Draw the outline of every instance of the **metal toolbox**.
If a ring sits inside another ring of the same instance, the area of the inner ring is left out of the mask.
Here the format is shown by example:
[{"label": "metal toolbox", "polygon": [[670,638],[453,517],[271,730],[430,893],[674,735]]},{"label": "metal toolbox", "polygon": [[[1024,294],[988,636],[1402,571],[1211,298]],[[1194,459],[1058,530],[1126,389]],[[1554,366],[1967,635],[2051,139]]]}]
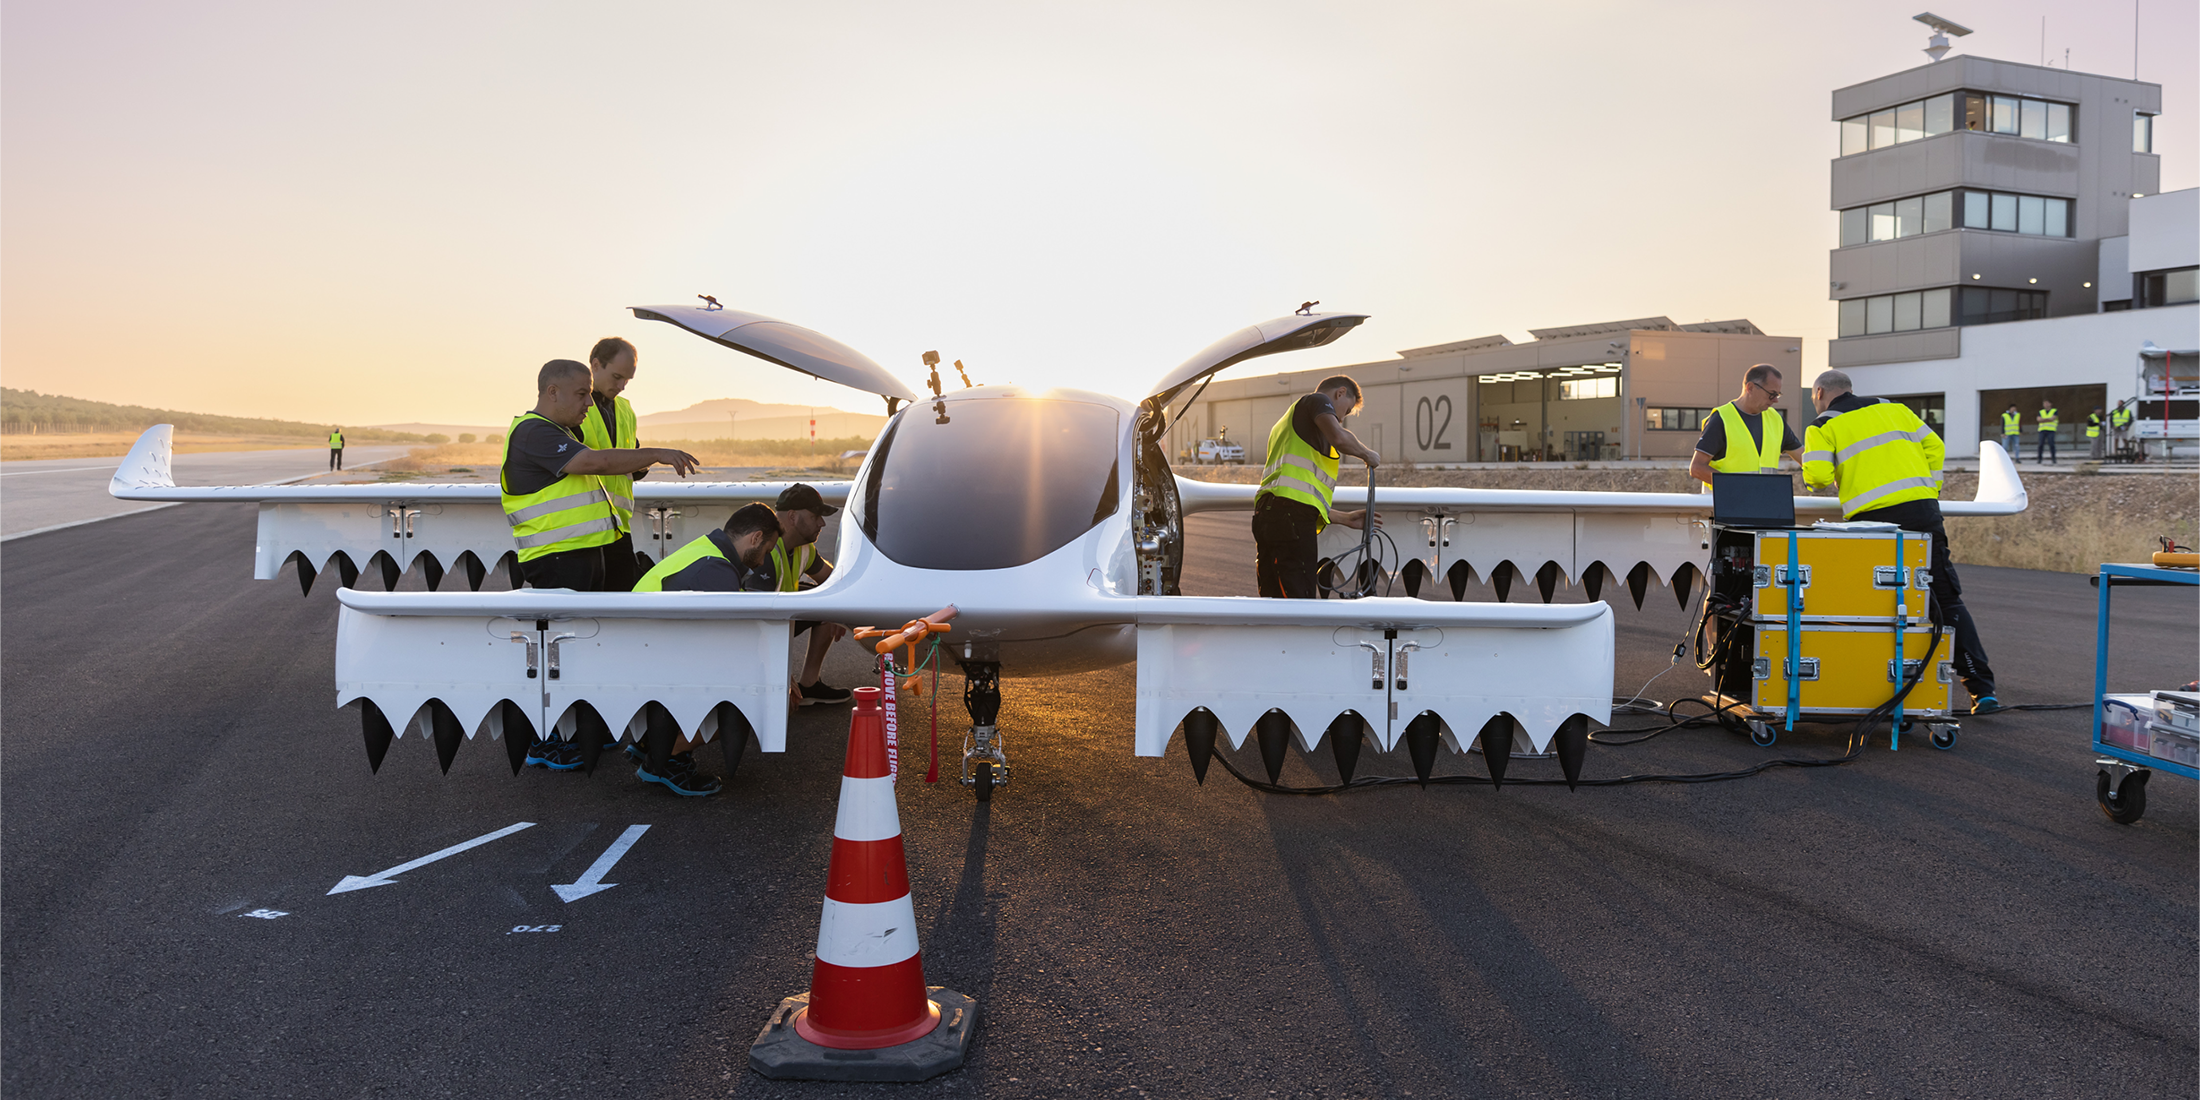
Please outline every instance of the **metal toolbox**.
[{"label": "metal toolbox", "polygon": [[[1844,624],[1806,623],[1801,630],[1800,708],[1822,714],[1864,714],[1888,702],[1896,692],[1895,633],[1891,624]],[[1743,627],[1754,635],[1750,649],[1748,701],[1762,711],[1784,711],[1788,703],[1789,657],[1788,630],[1785,621],[1759,621]],[[1931,657],[1932,663],[1903,702],[1906,714],[1947,714],[1953,677],[1950,639],[1944,636]],[[1918,669],[1931,642],[1930,624],[1917,622],[1904,631],[1902,649],[1905,673]]]},{"label": "metal toolbox", "polygon": [[2151,693],[2152,720],[2167,726],[2191,734],[2200,735],[2200,695],[2191,692],[2159,690]]},{"label": "metal toolbox", "polygon": [[[1929,585],[1930,541],[1926,534],[1888,529],[1832,530],[1826,529],[1731,531],[1729,537],[1746,534],[1750,537],[1750,584],[1747,613],[1751,618],[1787,618],[1789,541],[1794,540],[1804,622],[1853,622],[1861,620],[1892,620],[1896,615],[1896,596],[1901,594],[1911,619],[1923,619],[1929,614],[1925,591]],[[1896,541],[1899,533],[1901,563],[1897,563]]]}]

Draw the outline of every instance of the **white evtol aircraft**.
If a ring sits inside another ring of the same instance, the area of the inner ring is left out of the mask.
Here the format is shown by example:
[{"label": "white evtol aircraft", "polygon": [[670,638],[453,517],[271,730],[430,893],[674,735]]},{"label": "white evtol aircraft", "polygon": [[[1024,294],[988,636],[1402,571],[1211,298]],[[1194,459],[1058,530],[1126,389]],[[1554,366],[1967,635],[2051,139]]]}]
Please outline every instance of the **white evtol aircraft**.
[{"label": "white evtol aircraft", "polygon": [[[832,578],[801,593],[577,593],[565,590],[373,592],[352,588],[360,561],[378,567],[387,590],[416,561],[434,588],[452,562],[473,588],[512,545],[495,484],[175,487],[166,425],[149,430],[117,471],[110,491],[126,500],[258,502],[257,578],[270,579],[291,562],[309,591],[319,562],[341,574],[336,704],[358,703],[371,764],[408,728],[433,738],[445,770],[461,742],[481,732],[503,738],[515,772],[537,731],[579,737],[592,758],[606,736],[719,738],[732,771],[753,731],[763,751],[784,751],[787,651],[792,620],[895,624],[951,604],[959,610],[947,647],[967,675],[964,780],[983,800],[1010,775],[997,724],[1000,676],[1048,676],[1138,662],[1136,752],[1160,756],[1178,727],[1202,777],[1219,731],[1236,747],[1255,732],[1272,777],[1290,740],[1311,753],[1326,739],[1347,779],[1366,739],[1387,753],[1404,739],[1425,778],[1439,743],[1459,753],[1477,739],[1497,777],[1513,749],[1557,753],[1570,781],[1579,774],[1589,723],[1610,720],[1615,627],[1599,590],[1624,578],[1638,606],[1651,578],[1668,583],[1682,602],[1709,552],[1707,495],[1415,488],[1381,491],[1391,529],[1426,535],[1427,550],[1398,569],[1410,596],[1315,601],[1177,596],[1186,515],[1252,508],[1258,487],[1197,482],[1173,475],[1164,448],[1170,403],[1191,385],[1245,359],[1328,344],[1365,319],[1350,313],[1288,315],[1234,332],[1165,374],[1136,405],[1101,393],[986,385],[921,400],[870,358],[813,330],[718,307],[656,306],[633,311],[773,363],[885,397],[892,417],[850,482],[819,486],[824,499],[843,506]],[[783,483],[668,483],[637,482],[637,546],[659,558],[722,522],[733,506],[777,497]],[[2008,515],[2026,507],[2025,492],[2005,454],[1986,442],[1977,500],[1944,504],[1948,515]],[[1457,593],[1476,575],[1495,580],[1502,601],[1512,578],[1534,576],[1543,604],[1435,602],[1411,597],[1426,579],[1444,577]],[[1559,580],[1584,584],[1591,603],[1549,604]],[[1838,514],[1832,498],[1796,497],[1798,515]],[[1323,549],[1334,558],[1360,536],[1331,527]],[[1339,486],[1339,505],[1364,504],[1368,489]]]}]

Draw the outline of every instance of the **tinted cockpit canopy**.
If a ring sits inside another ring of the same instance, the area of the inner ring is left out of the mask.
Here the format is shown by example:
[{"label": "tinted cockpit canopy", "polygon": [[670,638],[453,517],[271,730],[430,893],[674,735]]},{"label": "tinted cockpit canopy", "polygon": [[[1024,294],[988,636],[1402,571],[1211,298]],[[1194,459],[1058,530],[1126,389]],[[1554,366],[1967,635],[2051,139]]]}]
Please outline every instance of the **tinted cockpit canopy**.
[{"label": "tinted cockpit canopy", "polygon": [[860,522],[865,537],[887,557],[909,567],[943,570],[1007,569],[1034,561],[1071,542],[1117,510],[1119,493],[1117,456],[1121,433],[1117,410],[1103,404],[1063,399],[992,397],[921,403],[905,411],[877,442],[865,484]]}]

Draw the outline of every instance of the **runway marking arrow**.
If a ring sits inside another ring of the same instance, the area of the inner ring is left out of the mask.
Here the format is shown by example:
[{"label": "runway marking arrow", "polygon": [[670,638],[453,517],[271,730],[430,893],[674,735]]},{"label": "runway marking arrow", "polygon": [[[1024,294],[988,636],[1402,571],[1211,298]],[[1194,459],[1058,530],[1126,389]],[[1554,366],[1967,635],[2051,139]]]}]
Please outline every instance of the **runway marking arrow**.
[{"label": "runway marking arrow", "polygon": [[327,893],[331,895],[392,884],[396,876],[510,835],[533,826],[533,822],[520,822],[498,830],[365,877],[347,875]]},{"label": "runway marking arrow", "polygon": [[650,827],[646,824],[638,824],[627,828],[573,884],[553,884],[552,889],[567,903],[613,888],[617,883],[602,883],[602,879]]}]

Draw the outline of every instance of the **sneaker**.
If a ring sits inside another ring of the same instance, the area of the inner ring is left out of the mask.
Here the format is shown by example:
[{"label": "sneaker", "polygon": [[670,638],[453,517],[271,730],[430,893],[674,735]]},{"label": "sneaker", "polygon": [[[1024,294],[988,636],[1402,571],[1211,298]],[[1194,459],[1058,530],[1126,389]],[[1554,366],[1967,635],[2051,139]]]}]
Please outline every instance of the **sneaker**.
[{"label": "sneaker", "polygon": [[565,771],[581,768],[584,762],[579,744],[570,740],[538,740],[529,749],[524,761],[527,766],[542,766],[555,771]]},{"label": "sneaker", "polygon": [[662,774],[652,770],[646,760],[637,770],[637,778],[664,786],[674,794],[692,797],[717,793],[722,787],[720,780],[702,775],[696,772],[692,752],[676,754],[670,758]]},{"label": "sneaker", "polygon": [[624,745],[624,752],[629,761],[639,765],[647,762],[647,753],[639,743],[630,742]]},{"label": "sneaker", "polygon": [[2009,708],[2001,704],[1995,696],[1987,695],[1977,698],[1974,702],[1969,714],[1976,716],[1981,716],[2003,711]]},{"label": "sneaker", "polygon": [[846,702],[852,698],[852,690],[831,687],[820,680],[816,683],[800,686],[801,705],[834,704]]}]

